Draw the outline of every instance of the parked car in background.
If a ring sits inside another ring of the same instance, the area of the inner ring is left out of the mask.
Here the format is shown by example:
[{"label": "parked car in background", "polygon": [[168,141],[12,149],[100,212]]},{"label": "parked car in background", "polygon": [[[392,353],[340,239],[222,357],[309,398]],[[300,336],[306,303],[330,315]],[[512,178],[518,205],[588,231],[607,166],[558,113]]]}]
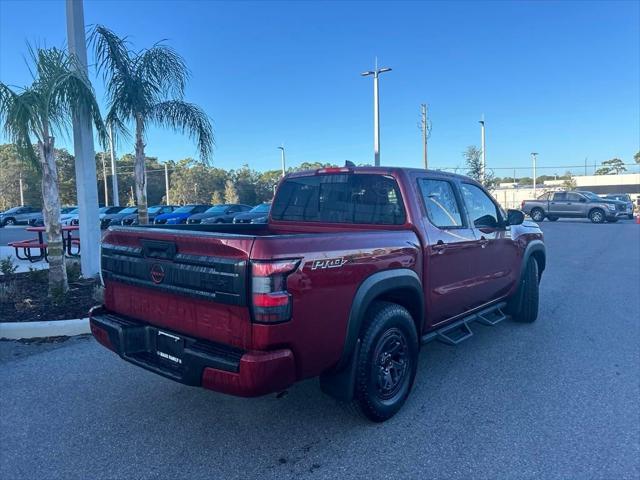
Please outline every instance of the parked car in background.
[{"label": "parked car in background", "polygon": [[211,205],[195,204],[182,206],[169,213],[157,215],[154,222],[156,224],[184,224],[191,215],[202,213],[211,207]]},{"label": "parked car in background", "polygon": [[[78,216],[79,212],[78,207],[74,206],[61,207],[61,225],[78,225]],[[125,207],[101,207],[99,210],[99,218],[102,219],[107,214],[117,212]],[[44,226],[44,221],[41,213],[29,221],[29,226]]]},{"label": "parked car in background", "polygon": [[108,215],[112,215],[118,213],[124,209],[125,209],[125,207],[119,206],[106,206],[99,208],[99,217],[101,220],[104,216]]},{"label": "parked car in background", "polygon": [[28,225],[31,226],[44,226],[44,221],[43,214],[44,213],[40,212],[28,220]]},{"label": "parked car in background", "polygon": [[604,199],[594,193],[586,191],[560,191],[556,192],[548,192],[540,196],[535,200],[524,200],[521,205],[521,210],[535,221],[540,222],[546,218],[554,222],[560,218],[588,218],[594,223],[615,222],[626,215],[626,205],[621,201]]},{"label": "parked car in background", "polygon": [[139,208],[132,206],[118,210],[113,213],[105,214],[101,215],[100,220],[100,225],[101,229],[105,229],[114,224],[120,224],[120,220],[128,215],[137,214]]},{"label": "parked car in background", "polygon": [[39,208],[27,206],[21,206],[17,207],[14,207],[7,210],[0,215],[0,227],[15,225],[27,225],[32,218],[37,218],[38,215],[42,215],[41,209]]},{"label": "parked car in background", "polygon": [[[254,223],[266,223],[271,205],[270,203],[263,203],[256,206],[247,212],[240,213],[236,215],[233,219],[233,224]],[[263,219],[265,221],[256,221]]]},{"label": "parked car in background", "polygon": [[66,226],[73,225],[78,225],[79,223],[79,208],[77,207],[65,214],[61,214],[61,224]]},{"label": "parked car in background", "polygon": [[187,221],[188,224],[196,224],[201,223],[205,224],[228,223],[232,223],[234,216],[240,213],[249,211],[252,207],[247,205],[237,204],[220,204],[212,207],[200,214],[196,214],[189,217]]},{"label": "parked car in background", "polygon": [[[156,205],[148,208],[148,215],[149,223],[154,223],[155,218],[159,215],[172,212],[179,207],[171,205]],[[121,219],[118,224],[125,225],[139,225],[138,213],[128,215]],[[116,224],[112,221],[111,226]]]},{"label": "parked car in background", "polygon": [[632,219],[634,218],[633,211],[634,213],[634,204],[629,194],[623,194],[615,193],[611,194],[601,195],[602,198],[607,199],[620,201],[625,203],[626,209],[627,218]]}]

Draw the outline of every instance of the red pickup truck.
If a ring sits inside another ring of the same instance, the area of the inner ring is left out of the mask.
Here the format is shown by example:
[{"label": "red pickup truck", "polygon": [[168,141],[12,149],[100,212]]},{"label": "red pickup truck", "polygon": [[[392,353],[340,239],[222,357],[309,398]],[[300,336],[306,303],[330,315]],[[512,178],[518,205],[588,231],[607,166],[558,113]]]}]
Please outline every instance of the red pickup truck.
[{"label": "red pickup truck", "polygon": [[103,240],[101,258],[105,297],[104,305],[91,310],[91,330],[98,341],[129,362],[176,381],[238,396],[254,396],[283,391],[295,382],[319,375],[322,391],[340,399],[354,402],[369,419],[382,422],[396,413],[405,402],[415,378],[420,345],[435,339],[454,345],[470,337],[472,322],[494,325],[509,315],[517,321],[534,322],[538,308],[538,286],[546,261],[542,232],[518,210],[503,211],[482,186],[467,177],[429,170],[382,167],[342,167],[288,174],[280,183],[266,225],[152,225],[144,227],[111,227]]}]

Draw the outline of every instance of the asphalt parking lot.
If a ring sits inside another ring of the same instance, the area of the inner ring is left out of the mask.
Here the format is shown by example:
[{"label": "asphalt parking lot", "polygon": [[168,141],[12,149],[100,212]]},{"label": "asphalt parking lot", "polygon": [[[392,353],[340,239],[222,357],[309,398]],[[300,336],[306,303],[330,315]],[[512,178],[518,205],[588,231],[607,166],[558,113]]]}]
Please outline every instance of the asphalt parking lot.
[{"label": "asphalt parking lot", "polygon": [[0,246],[6,246],[10,242],[19,241],[37,237],[37,233],[26,231],[26,227],[22,226],[12,226],[10,227],[4,227],[0,228]]},{"label": "asphalt parking lot", "polygon": [[548,267],[542,279],[540,317],[534,325],[504,322],[495,327],[474,326],[475,336],[456,348],[433,342],[422,350],[415,388],[403,410],[386,424],[370,424],[319,391],[315,379],[293,386],[286,395],[243,400],[176,384],[124,362],[88,337],[76,338],[60,344],[34,345],[0,341],[0,477],[5,479],[166,478],[541,478],[638,479],[640,475],[640,226],[630,221],[602,225],[562,220],[556,223],[542,222],[548,249]]}]

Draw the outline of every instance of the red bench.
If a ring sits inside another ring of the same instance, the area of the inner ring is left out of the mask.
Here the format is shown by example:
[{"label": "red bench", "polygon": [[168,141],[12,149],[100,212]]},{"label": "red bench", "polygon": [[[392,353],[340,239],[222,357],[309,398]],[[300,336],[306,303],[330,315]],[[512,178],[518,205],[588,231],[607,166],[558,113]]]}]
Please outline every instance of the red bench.
[{"label": "red bench", "polygon": [[[14,248],[16,253],[16,257],[21,260],[28,260],[33,263],[42,260],[48,261],[48,243],[43,241],[43,237],[41,232],[39,232],[39,237],[35,239],[18,241],[9,243],[8,245]],[[67,236],[63,234],[63,250],[68,256],[73,257],[79,256],[80,250],[80,239],[72,237],[70,231]],[[38,249],[38,254],[33,254],[31,249]]]},{"label": "red bench", "polygon": [[[21,260],[28,260],[31,262],[36,262],[42,260],[43,258],[48,262],[47,251],[48,244],[40,241],[39,239],[33,239],[31,240],[27,240],[12,242],[8,244],[10,246],[14,248],[16,253],[16,257]],[[31,249],[39,249],[39,255],[32,255]],[[20,249],[22,250],[23,256],[20,255]]]}]

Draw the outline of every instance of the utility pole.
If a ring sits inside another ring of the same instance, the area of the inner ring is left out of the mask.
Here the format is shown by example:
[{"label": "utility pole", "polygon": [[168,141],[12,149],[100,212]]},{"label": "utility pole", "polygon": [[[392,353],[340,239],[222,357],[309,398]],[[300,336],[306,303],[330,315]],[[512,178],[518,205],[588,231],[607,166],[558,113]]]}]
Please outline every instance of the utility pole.
[{"label": "utility pole", "polygon": [[112,187],[112,191],[113,203],[114,206],[119,206],[119,194],[117,177],[116,170],[115,149],[113,131],[112,125],[109,125],[110,154],[111,158]]},{"label": "utility pole", "polygon": [[281,147],[277,147],[280,151],[281,149],[281,160],[282,176],[284,177],[286,173],[285,162],[285,149],[283,145],[279,146]]},{"label": "utility pole", "polygon": [[481,126],[481,182],[484,186],[485,181],[485,177],[486,155],[485,132],[485,127],[484,114],[482,114],[482,118],[479,122]]},{"label": "utility pole", "polygon": [[[81,264],[82,275],[86,278],[95,277],[99,272],[99,252],[101,235],[99,225],[98,200],[96,176],[95,154],[91,121],[86,108],[74,113],[72,121],[73,129],[76,182],[80,229],[79,236],[82,247]],[[66,0],[67,40],[69,53],[77,58],[78,66],[84,75],[88,77],[87,57],[83,5],[83,0]]]},{"label": "utility pole", "polygon": [[379,110],[379,74],[386,72],[391,71],[391,68],[383,67],[385,68],[378,68],[377,56],[375,62],[375,69],[372,71],[367,71],[360,74],[363,76],[373,76],[374,80],[374,166],[380,166],[380,133]]},{"label": "utility pole", "polygon": [[170,205],[169,187],[169,183],[168,166],[166,162],[164,163],[165,179],[165,189],[166,193],[165,197],[166,199],[166,205]]},{"label": "utility pole", "polygon": [[22,171],[20,171],[19,176],[19,181],[20,199],[20,203],[23,208],[24,205],[24,197],[23,186]]},{"label": "utility pole", "polygon": [[536,164],[538,153],[536,152],[532,152],[531,154],[533,169],[533,195],[534,199],[537,198],[536,193],[537,176],[536,175]]},{"label": "utility pole", "polygon": [[428,104],[421,104],[421,118],[420,127],[422,132],[423,152],[423,158],[424,168],[428,170],[428,140],[430,132],[428,116]]},{"label": "utility pole", "polygon": [[108,192],[107,177],[105,161],[104,156],[104,152],[100,152],[100,156],[102,161],[103,176],[104,190],[104,199],[105,203],[104,206],[108,206],[109,205],[108,196]]}]

